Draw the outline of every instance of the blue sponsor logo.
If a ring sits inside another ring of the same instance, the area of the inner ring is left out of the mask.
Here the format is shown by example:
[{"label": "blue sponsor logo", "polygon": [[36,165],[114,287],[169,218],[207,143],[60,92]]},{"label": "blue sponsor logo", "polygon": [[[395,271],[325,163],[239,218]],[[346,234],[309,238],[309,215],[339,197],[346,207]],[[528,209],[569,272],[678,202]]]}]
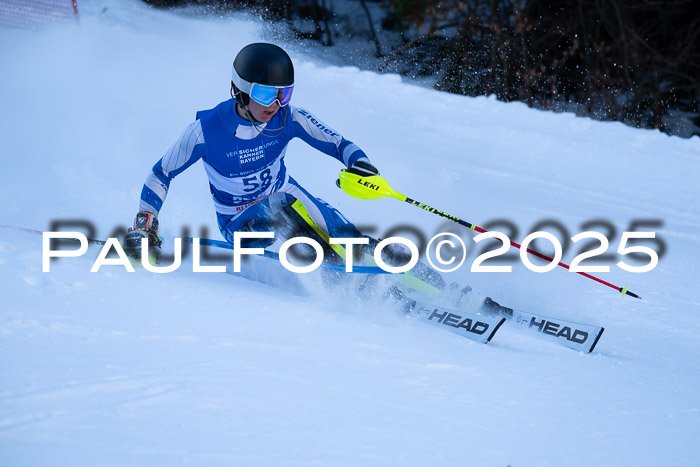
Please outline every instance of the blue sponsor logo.
[{"label": "blue sponsor logo", "polygon": [[306,111],[300,108],[299,113],[311,121],[311,123],[325,133],[329,134],[331,136],[340,136],[339,134],[328,128],[321,123]]}]

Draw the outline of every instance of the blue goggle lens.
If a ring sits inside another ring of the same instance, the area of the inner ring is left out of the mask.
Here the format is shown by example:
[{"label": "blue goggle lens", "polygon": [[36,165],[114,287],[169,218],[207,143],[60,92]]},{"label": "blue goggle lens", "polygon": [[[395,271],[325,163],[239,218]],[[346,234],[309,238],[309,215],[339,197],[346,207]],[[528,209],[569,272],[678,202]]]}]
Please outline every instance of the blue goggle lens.
[{"label": "blue goggle lens", "polygon": [[279,102],[280,106],[286,106],[291,100],[294,86],[279,87],[264,85],[253,83],[251,88],[250,97],[252,99],[261,105],[267,107],[272,105],[275,101]]}]

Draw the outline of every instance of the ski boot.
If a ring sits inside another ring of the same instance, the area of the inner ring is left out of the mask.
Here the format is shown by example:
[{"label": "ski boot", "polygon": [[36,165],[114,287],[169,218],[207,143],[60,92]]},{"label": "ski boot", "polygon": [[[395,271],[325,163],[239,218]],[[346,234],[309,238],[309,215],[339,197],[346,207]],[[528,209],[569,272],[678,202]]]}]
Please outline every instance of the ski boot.
[{"label": "ski boot", "polygon": [[393,286],[389,288],[384,297],[386,301],[389,301],[395,305],[397,310],[406,314],[410,314],[414,309],[416,305],[416,301],[406,296],[397,286]]},{"label": "ski boot", "polygon": [[481,307],[480,312],[487,316],[503,316],[508,319],[512,318],[514,309],[502,306],[489,297],[486,297]]}]

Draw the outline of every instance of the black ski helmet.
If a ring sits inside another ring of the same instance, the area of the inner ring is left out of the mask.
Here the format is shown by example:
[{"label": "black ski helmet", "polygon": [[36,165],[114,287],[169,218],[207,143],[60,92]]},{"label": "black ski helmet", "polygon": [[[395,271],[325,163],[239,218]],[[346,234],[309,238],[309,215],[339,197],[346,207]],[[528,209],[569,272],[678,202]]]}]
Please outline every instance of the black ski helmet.
[{"label": "black ski helmet", "polygon": [[250,100],[249,95],[252,83],[281,87],[294,85],[294,70],[292,62],[288,54],[279,46],[268,43],[252,43],[240,50],[234,60],[232,70],[232,94],[242,106],[247,106]]}]

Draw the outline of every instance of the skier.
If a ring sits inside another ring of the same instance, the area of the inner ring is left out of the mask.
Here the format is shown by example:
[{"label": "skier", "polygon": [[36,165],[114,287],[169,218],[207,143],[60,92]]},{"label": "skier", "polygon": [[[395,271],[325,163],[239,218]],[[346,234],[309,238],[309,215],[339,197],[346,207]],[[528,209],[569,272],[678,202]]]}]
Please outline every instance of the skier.
[{"label": "skier", "polygon": [[[141,193],[139,209],[134,222],[124,239],[125,252],[136,259],[141,257],[141,239],[148,238],[149,248],[158,252],[161,242],[158,236],[158,214],[166,198],[171,180],[201,159],[208,178],[220,232],[232,244],[235,232],[274,232],[276,238],[291,238],[300,235],[320,238],[327,257],[340,263],[344,257],[322,240],[329,238],[358,238],[364,236],[339,211],[321,199],[312,195],[287,173],[284,158],[288,143],[298,137],[314,148],[342,162],[349,172],[365,177],[379,174],[378,170],[358,146],[322,122],[307,110],[290,105],[294,87],[294,69],[291,59],[283,49],[271,43],[252,43],[240,50],[233,63],[230,93],[232,97],[212,109],[197,112],[195,121],[189,124],[180,137],[155,165],[147,177]],[[398,282],[410,290],[416,290],[434,297],[440,295],[445,287],[444,279],[435,271],[420,262],[406,275],[399,275]],[[383,253],[385,261],[396,264],[407,264],[406,253],[398,249],[386,248]],[[245,241],[244,246],[266,247],[276,242],[275,238]],[[378,241],[370,238],[370,243],[361,250],[360,258],[371,256]],[[402,293],[393,287],[391,295],[402,297]],[[468,294],[472,289],[466,286],[461,292]],[[493,308],[487,299],[483,307]]]},{"label": "skier", "polygon": [[[329,237],[361,237],[360,233],[341,213],[324,201],[312,195],[287,173],[284,160],[287,144],[294,138],[300,138],[314,148],[340,161],[352,172],[365,176],[379,173],[366,154],[356,145],[322,122],[306,109],[290,106],[294,87],[294,69],[290,56],[281,48],[271,43],[252,43],[240,50],[233,63],[230,93],[232,97],[212,109],[197,112],[195,121],[188,125],[178,140],[155,165],[146,180],[141,193],[139,211],[124,240],[125,252],[139,259],[142,238],[148,238],[149,246],[157,250],[160,245],[157,216],[166,198],[171,180],[201,159],[208,177],[220,231],[229,242],[233,242],[234,232],[275,232],[290,237],[303,221],[298,215],[301,208]],[[262,239],[249,242],[246,246],[269,247],[275,240]],[[298,200],[294,210],[289,208]]]}]

